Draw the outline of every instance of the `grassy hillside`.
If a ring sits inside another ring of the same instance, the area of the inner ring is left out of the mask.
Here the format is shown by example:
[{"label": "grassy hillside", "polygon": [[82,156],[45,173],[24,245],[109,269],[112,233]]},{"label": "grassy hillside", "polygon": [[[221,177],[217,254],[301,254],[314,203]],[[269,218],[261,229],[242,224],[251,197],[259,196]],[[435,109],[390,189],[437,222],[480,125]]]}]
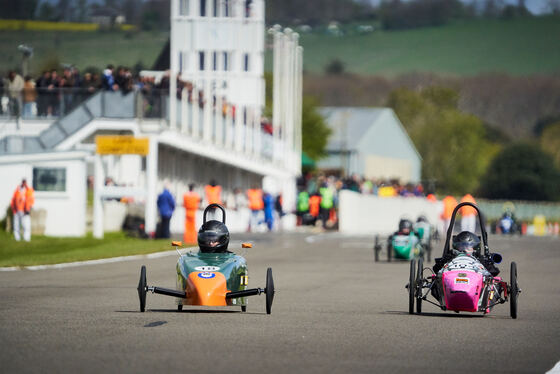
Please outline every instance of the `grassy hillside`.
[{"label": "grassy hillside", "polygon": [[[350,30],[355,30],[357,25],[342,26],[346,36],[338,37],[326,34],[323,29],[300,35],[304,49],[304,64],[307,71],[321,73],[329,62],[336,58],[344,62],[346,71],[362,74],[380,74],[392,76],[415,71],[459,75],[472,75],[483,72],[503,72],[519,75],[560,72],[560,17],[543,17],[507,20],[477,20],[460,22],[440,27],[388,32],[380,30],[361,35]],[[136,33],[114,32],[58,32],[0,31],[0,72],[20,65],[21,54],[16,50],[19,44],[25,43],[35,48],[35,54],[31,61],[31,70],[37,73],[47,61],[57,54],[60,62],[74,64],[81,68],[88,66],[104,67],[108,63],[131,66],[140,61],[148,68],[152,65],[169,36],[168,32],[146,32]],[[270,50],[267,54],[267,71],[270,67]]]},{"label": "grassy hillside", "polygon": [[0,36],[0,72],[20,65],[21,55],[17,50],[18,44],[26,44],[34,48],[34,55],[31,60],[30,69],[36,74],[41,68],[56,55],[61,63],[73,64],[82,69],[88,66],[105,67],[108,63],[131,66],[140,61],[147,67],[151,67],[169,37],[169,32],[143,32],[139,33],[111,32],[56,32],[34,31],[1,31]]},{"label": "grassy hillside", "polygon": [[332,36],[319,31],[301,35],[301,44],[304,48],[304,69],[313,72],[323,72],[326,65],[335,58],[344,62],[346,71],[362,74],[374,74],[395,75],[414,71],[461,75],[472,75],[483,72],[505,72],[517,75],[560,72],[560,17],[540,17],[508,20],[478,20],[459,22],[445,26],[410,30],[386,32],[379,30],[363,35]]}]

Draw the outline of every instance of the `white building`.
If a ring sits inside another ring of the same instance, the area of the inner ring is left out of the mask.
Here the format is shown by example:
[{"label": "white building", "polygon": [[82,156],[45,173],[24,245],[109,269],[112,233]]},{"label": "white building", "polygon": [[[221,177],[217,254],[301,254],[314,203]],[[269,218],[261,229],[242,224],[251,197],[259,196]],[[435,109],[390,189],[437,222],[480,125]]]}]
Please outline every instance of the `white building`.
[{"label": "white building", "polygon": [[332,131],[327,147],[328,156],[318,162],[317,167],[321,169],[341,172],[346,175],[357,174],[372,179],[398,179],[402,182],[419,182],[421,178],[421,157],[400,121],[392,109],[387,108],[341,107],[322,107],[320,111]]},{"label": "white building", "polygon": [[[63,191],[36,191],[36,207],[46,208],[49,225],[44,232],[48,235],[79,236],[86,233],[86,176],[95,176],[94,211],[94,236],[101,237],[107,224],[109,203],[107,199],[129,197],[145,205],[146,232],[154,232],[157,220],[156,198],[166,180],[179,205],[189,183],[197,184],[199,193],[212,178],[228,193],[236,187],[244,189],[256,184],[274,193],[283,193],[285,207],[293,207],[295,200],[295,178],[300,174],[301,134],[301,47],[297,47],[297,35],[277,28],[272,31],[275,47],[275,113],[280,113],[273,121],[273,135],[261,130],[261,115],[264,105],[263,61],[265,36],[264,23],[264,0],[238,1],[173,0],[171,13],[170,92],[148,94],[138,91],[124,95],[118,92],[98,92],[57,121],[29,120],[13,123],[0,129],[0,177],[3,181],[0,202],[0,217],[4,214],[13,190],[23,176],[33,185],[39,186],[34,170],[47,167],[54,169],[41,172],[66,178]],[[146,157],[138,155],[96,155],[95,139],[96,135],[125,135],[148,139],[149,151]],[[180,233],[183,229],[184,212],[181,207],[175,212],[171,225],[172,232]],[[177,77],[190,83],[177,93]],[[117,186],[104,185],[107,176],[113,179]]]}]

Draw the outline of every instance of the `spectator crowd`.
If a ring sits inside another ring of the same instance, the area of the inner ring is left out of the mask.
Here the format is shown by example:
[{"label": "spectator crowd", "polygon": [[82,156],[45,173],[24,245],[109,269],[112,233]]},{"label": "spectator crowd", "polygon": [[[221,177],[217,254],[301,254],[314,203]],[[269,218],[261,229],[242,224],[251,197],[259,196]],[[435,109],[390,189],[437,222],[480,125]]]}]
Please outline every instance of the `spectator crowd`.
[{"label": "spectator crowd", "polygon": [[[67,114],[99,90],[127,94],[132,91],[142,93],[142,114],[146,117],[159,117],[163,115],[162,96],[168,95],[169,89],[169,72],[165,72],[162,76],[143,76],[127,67],[121,66],[116,68],[112,65],[108,65],[102,72],[97,72],[91,69],[82,74],[77,67],[70,66],[64,67],[61,71],[57,69],[45,70],[37,78],[27,75],[23,77],[15,71],[10,71],[5,75],[0,73],[0,116],[4,115],[27,118],[41,118],[56,117]],[[181,98],[182,94],[186,91],[188,102],[196,101],[199,107],[203,108],[207,101],[202,90],[196,90],[191,82],[183,80],[179,74],[177,78],[177,97]],[[221,110],[224,118],[228,112],[235,117],[235,106],[222,97],[222,108],[216,108],[217,99],[214,95],[210,101],[216,110]]]},{"label": "spectator crowd", "polygon": [[296,212],[298,225],[316,225],[319,221],[324,229],[336,229],[338,222],[337,216],[338,202],[338,195],[341,190],[349,190],[364,194],[380,196],[381,197],[393,197],[397,196],[408,197],[425,197],[423,184],[400,184],[398,180],[376,180],[364,178],[357,175],[353,175],[347,178],[338,178],[334,176],[326,176],[322,174],[315,176],[307,174],[299,178],[297,185],[297,189]]}]

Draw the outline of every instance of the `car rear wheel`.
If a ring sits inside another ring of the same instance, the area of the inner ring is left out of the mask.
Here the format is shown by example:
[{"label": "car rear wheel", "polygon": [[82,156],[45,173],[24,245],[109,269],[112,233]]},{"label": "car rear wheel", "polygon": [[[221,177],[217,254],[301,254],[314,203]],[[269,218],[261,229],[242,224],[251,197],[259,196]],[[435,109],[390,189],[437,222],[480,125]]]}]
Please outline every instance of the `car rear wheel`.
[{"label": "car rear wheel", "polygon": [[423,260],[421,257],[418,261],[418,268],[416,276],[415,294],[416,302],[416,312],[421,315],[422,309],[422,301],[421,297],[422,293],[423,275]]},{"label": "car rear wheel", "polygon": [[[388,262],[391,262],[392,258],[392,254],[393,250],[391,243],[390,242],[387,246],[387,258]],[[391,240],[390,238],[389,240]]]},{"label": "car rear wheel", "polygon": [[414,312],[415,287],[416,280],[415,275],[416,260],[415,262],[414,258],[410,263],[410,272],[408,288],[409,296],[409,314],[413,314]]},{"label": "car rear wheel", "polygon": [[140,277],[138,287],[137,289],[139,298],[140,306],[140,312],[144,312],[145,310],[146,298],[147,288],[146,271],[146,267],[143,265],[141,268]]},{"label": "car rear wheel", "polygon": [[515,262],[512,262],[510,269],[510,314],[511,318],[516,319],[517,317],[517,299],[519,291],[517,281],[517,267]]},{"label": "car rear wheel", "polygon": [[375,262],[378,262],[379,260],[379,253],[381,249],[381,245],[379,243],[379,236],[377,235],[375,236],[374,251],[374,258]]},{"label": "car rear wheel", "polygon": [[428,242],[426,250],[427,254],[427,258],[428,262],[431,262],[431,256],[432,248],[431,237],[430,240]]},{"label": "car rear wheel", "polygon": [[274,283],[272,275],[272,269],[268,267],[267,271],[266,280],[266,286],[265,290],[266,298],[266,312],[267,314],[271,314],[271,309],[274,297],[275,290],[274,285]]}]

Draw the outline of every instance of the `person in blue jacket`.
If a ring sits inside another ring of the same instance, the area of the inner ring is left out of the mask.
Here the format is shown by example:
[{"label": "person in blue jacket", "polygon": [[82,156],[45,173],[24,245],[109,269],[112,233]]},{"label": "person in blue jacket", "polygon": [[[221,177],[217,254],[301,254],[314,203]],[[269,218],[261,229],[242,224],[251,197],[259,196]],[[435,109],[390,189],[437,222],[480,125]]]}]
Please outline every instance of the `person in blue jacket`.
[{"label": "person in blue jacket", "polygon": [[269,231],[272,231],[274,226],[274,214],[273,216],[274,208],[274,199],[273,197],[270,193],[266,192],[263,194],[264,212],[265,218],[265,222]]},{"label": "person in blue jacket", "polygon": [[157,201],[158,211],[160,215],[161,219],[160,228],[158,237],[165,238],[170,238],[170,230],[169,228],[170,224],[170,220],[175,209],[175,202],[174,198],[166,186],[163,191],[158,197]]}]

